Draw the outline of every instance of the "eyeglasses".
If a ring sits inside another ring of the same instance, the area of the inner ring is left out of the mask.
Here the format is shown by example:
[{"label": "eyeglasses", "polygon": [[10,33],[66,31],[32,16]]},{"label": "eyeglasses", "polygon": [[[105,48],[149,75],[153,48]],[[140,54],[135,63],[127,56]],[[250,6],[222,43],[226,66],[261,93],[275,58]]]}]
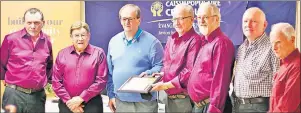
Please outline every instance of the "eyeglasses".
[{"label": "eyeglasses", "polygon": [[210,16],[199,16],[195,18],[198,20],[203,20],[201,19],[207,20],[212,17],[216,16],[218,15],[214,15]]},{"label": "eyeglasses", "polygon": [[172,18],[172,20],[170,21],[174,22],[179,21],[183,21],[184,19],[192,17],[193,16],[186,16],[188,17],[184,17]]},{"label": "eyeglasses", "polygon": [[119,18],[124,22],[128,21],[131,22],[135,19],[138,19],[136,18],[129,18],[123,17],[125,18]]},{"label": "eyeglasses", "polygon": [[87,36],[87,34],[74,34],[73,37],[76,38],[80,38],[81,37],[86,38]]}]

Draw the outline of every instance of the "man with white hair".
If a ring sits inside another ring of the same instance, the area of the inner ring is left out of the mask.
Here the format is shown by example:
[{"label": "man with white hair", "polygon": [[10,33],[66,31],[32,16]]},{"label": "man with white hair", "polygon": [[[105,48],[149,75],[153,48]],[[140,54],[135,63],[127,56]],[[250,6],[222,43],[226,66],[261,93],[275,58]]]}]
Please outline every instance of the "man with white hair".
[{"label": "man with white hair", "polygon": [[269,107],[269,98],[271,93],[272,85],[272,79],[277,70],[279,65],[279,61],[273,53],[271,45],[269,41],[269,37],[266,35],[265,30],[267,26],[266,18],[264,12],[260,9],[256,7],[253,7],[246,10],[243,16],[242,23],[243,32],[247,39],[242,43],[237,52],[236,63],[233,74],[234,78],[234,83],[235,105],[234,103],[235,112],[267,112]]},{"label": "man with white hair", "polygon": [[[170,38],[168,38],[164,53],[163,64],[162,72],[164,72],[162,79],[163,82],[176,81],[180,81],[178,80],[182,78],[185,82],[189,78],[191,70],[192,70],[194,62],[200,47],[200,41],[201,37],[196,33],[193,27],[194,15],[193,7],[189,5],[185,4],[178,4],[174,9],[172,13],[173,17],[172,19],[173,25],[176,31]],[[169,89],[165,91],[168,96],[166,104],[165,102],[166,108],[166,112],[191,112],[192,108],[191,102],[189,97],[187,93],[184,89],[179,87],[180,88],[175,88]],[[179,76],[184,76],[181,78]]]},{"label": "man with white hair", "polygon": [[230,82],[231,71],[232,63],[234,59],[234,46],[230,39],[221,31],[220,25],[221,15],[217,6],[213,4],[207,3],[202,3],[199,7],[197,18],[200,31],[204,36],[201,40],[203,44],[197,56],[189,79],[184,79],[186,76],[180,75],[178,81],[167,82],[161,85],[155,85],[153,90],[160,89],[166,89],[175,87],[177,88],[181,87],[186,88],[190,97],[194,103],[194,106],[192,112],[205,113],[209,112],[216,113],[221,113],[224,111],[226,99],[228,95],[228,90]]},{"label": "man with white hair", "polygon": [[277,23],[272,26],[272,29],[270,35],[270,41],[272,45],[273,50],[277,57],[281,59],[280,62],[280,67],[278,71],[275,75],[273,79],[274,80],[271,97],[270,98],[270,107],[269,112],[300,112],[300,54],[299,50],[295,47],[295,40],[296,40],[294,28],[289,24],[287,23]]}]

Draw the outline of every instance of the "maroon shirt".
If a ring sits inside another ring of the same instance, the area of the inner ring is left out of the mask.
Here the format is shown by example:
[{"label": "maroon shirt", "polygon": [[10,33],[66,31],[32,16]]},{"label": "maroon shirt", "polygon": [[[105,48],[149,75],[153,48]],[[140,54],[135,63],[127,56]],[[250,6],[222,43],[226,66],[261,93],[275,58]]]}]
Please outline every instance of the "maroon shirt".
[{"label": "maroon shirt", "polygon": [[52,53],[52,46],[48,36],[41,31],[40,36],[37,41],[35,47],[31,38],[25,29],[22,30],[6,35],[0,48],[1,52],[1,80],[5,79],[5,83],[16,85],[25,88],[29,88],[39,90],[45,87],[47,83],[47,76],[50,80],[51,76],[51,70],[53,62]]},{"label": "maroon shirt", "polygon": [[[187,87],[188,93],[191,99],[195,102],[199,102],[208,98],[210,99],[210,104],[207,112],[214,113],[222,113],[224,108],[225,102],[229,87],[231,75],[231,69],[234,58],[234,46],[232,42],[228,38],[228,37],[223,34],[220,28],[215,29],[206,39],[205,37],[205,43],[200,50],[196,59],[195,64],[188,82]],[[178,81],[171,81],[175,87],[181,87]]]},{"label": "maroon shirt", "polygon": [[82,52],[79,56],[76,52],[73,45],[66,48],[60,51],[57,57],[53,70],[53,78],[52,83],[53,89],[57,96],[65,103],[73,97],[80,96],[86,103],[92,98],[100,94],[101,91],[105,88],[107,80],[107,74],[108,70],[106,60],[106,55],[102,49],[89,44],[83,53]]},{"label": "maroon shirt", "polygon": [[[163,79],[162,77],[163,82],[167,82],[171,80],[179,81],[178,75],[179,76],[183,76],[181,81],[188,81],[188,79],[190,75],[190,71],[192,70],[194,62],[200,47],[200,39],[201,37],[195,32],[193,28],[192,27],[189,31],[180,37],[179,36],[177,32],[172,35],[167,41],[167,42],[164,53],[163,65],[164,65],[162,70],[164,73]],[[181,88],[173,88],[171,89],[165,90],[168,95],[183,93],[185,93],[185,90]]]},{"label": "maroon shirt", "polygon": [[300,97],[300,57],[300,53],[298,49],[296,49],[285,58],[280,61],[280,67],[278,71],[275,75],[273,81],[274,79],[274,82],[271,96],[270,97],[270,107],[269,112],[275,112],[273,113],[280,112],[278,113],[283,112],[300,113],[301,106],[299,105],[301,104]]}]

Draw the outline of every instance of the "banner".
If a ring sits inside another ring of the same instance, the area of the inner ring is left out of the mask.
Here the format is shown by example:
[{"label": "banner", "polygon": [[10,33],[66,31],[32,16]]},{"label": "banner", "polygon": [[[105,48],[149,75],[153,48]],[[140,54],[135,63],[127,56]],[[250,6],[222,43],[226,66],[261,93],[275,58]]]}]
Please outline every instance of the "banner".
[{"label": "banner", "polygon": [[[175,31],[172,24],[171,20],[172,16],[171,14],[172,10],[177,4],[184,3],[192,5],[196,14],[199,5],[203,2],[209,2],[218,6],[221,12],[221,28],[229,38],[233,41],[234,45],[238,45],[242,43],[243,39],[242,29],[241,24],[242,16],[247,6],[247,2],[243,1],[127,1],[129,2],[121,1],[86,1],[85,4],[85,18],[87,22],[91,27],[92,38],[91,39],[91,43],[100,47],[107,51],[108,42],[112,37],[123,30],[118,17],[120,8],[124,5],[129,3],[138,5],[141,10],[141,23],[140,27],[144,30],[149,32],[159,39],[163,45],[166,43],[168,37]],[[195,20],[194,28],[198,31],[197,25]]]}]

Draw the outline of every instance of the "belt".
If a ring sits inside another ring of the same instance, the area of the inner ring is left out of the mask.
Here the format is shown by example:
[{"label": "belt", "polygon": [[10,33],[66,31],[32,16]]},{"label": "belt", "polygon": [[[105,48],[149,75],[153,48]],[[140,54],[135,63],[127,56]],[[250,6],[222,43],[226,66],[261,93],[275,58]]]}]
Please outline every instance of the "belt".
[{"label": "belt", "polygon": [[194,102],[195,105],[199,108],[200,108],[206,105],[210,102],[210,99],[208,98],[206,99],[205,99],[199,102]]},{"label": "belt", "polygon": [[269,97],[258,97],[256,98],[237,98],[238,102],[242,104],[255,104],[264,103],[268,103],[269,101]]},{"label": "belt", "polygon": [[186,98],[187,95],[181,94],[176,94],[172,95],[168,95],[168,98],[171,99],[182,99]]},{"label": "belt", "polygon": [[7,84],[6,82],[5,86],[11,88],[22,92],[27,94],[31,94],[32,93],[44,91],[44,88],[43,88],[39,90],[24,88],[22,88],[22,87],[10,84]]}]

